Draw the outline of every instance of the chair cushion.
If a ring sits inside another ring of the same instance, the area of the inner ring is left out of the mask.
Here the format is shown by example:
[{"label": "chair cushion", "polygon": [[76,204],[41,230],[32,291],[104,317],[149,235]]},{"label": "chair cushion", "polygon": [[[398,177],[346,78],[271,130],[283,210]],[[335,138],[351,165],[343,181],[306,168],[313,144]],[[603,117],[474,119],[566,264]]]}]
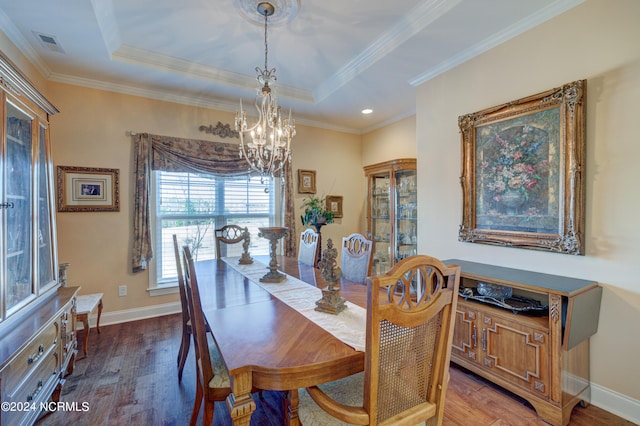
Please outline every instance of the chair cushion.
[{"label": "chair cushion", "polygon": [[230,380],[228,371],[226,366],[219,352],[217,345],[209,338],[209,349],[213,372],[214,372],[214,377],[210,380],[209,385],[210,388],[223,388],[230,387]]},{"label": "chair cushion", "polygon": [[[317,386],[330,397],[340,403],[352,406],[363,406],[364,372],[338,380]],[[302,424],[306,426],[349,425],[343,422],[330,415],[320,408],[312,399],[309,395],[305,388],[299,391],[299,402],[298,415]]]},{"label": "chair cushion", "polygon": [[[335,381],[324,384],[318,386],[323,392],[336,401],[349,406],[363,406],[364,388],[364,372]],[[347,426],[351,423],[346,423],[339,420],[327,413],[316,404],[305,389],[299,389],[299,403],[298,414],[301,424],[305,426]],[[426,420],[417,424],[416,426],[422,426],[426,425]]]}]

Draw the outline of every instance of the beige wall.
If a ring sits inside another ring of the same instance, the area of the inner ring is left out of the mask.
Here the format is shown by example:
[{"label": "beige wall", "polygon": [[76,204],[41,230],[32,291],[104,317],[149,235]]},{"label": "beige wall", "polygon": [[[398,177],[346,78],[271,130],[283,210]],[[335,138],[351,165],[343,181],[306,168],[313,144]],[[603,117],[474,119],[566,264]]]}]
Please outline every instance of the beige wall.
[{"label": "beige wall", "polygon": [[[49,83],[49,98],[62,111],[51,119],[51,136],[55,165],[115,168],[120,169],[120,212],[90,213],[57,213],[59,257],[60,262],[71,262],[68,274],[70,283],[82,286],[81,293],[104,292],[105,314],[179,301],[176,295],[150,297],[147,292],[148,272],[133,274],[130,267],[132,208],[133,143],[127,131],[143,132],[188,138],[231,142],[199,131],[200,124],[233,123],[233,114],[57,83]],[[358,230],[361,206],[364,202],[360,180],[361,170],[351,164],[360,164],[360,136],[299,126],[293,144],[293,168],[316,169],[318,195],[343,195],[345,217],[324,228],[323,235],[336,241],[339,237]],[[128,285],[127,297],[119,297],[117,291],[118,285]],[[304,195],[296,194],[296,214],[301,213],[300,205]],[[301,223],[297,223],[298,233],[302,228]],[[294,186],[297,190],[297,178]]]},{"label": "beige wall", "polygon": [[362,140],[362,165],[364,166],[378,163],[393,159],[406,158],[416,158],[416,119],[414,115],[363,135]]},{"label": "beige wall", "polygon": [[293,154],[293,163],[296,223],[296,229],[298,233],[304,229],[299,218],[303,212],[301,206],[304,199],[314,196],[313,194],[301,194],[297,192],[298,186],[297,169],[316,170],[316,192],[315,196],[322,197],[333,195],[343,196],[343,218],[338,218],[331,224],[324,226],[321,230],[324,248],[328,237],[332,239],[335,246],[340,246],[342,237],[354,232],[363,232],[361,219],[364,207],[366,189],[362,180],[363,172],[359,166],[361,153],[361,136],[309,127],[297,126],[296,144]]},{"label": "beige wall", "polygon": [[[591,340],[591,375],[596,393],[600,386],[633,398],[637,408],[640,400],[639,372],[636,361],[640,348],[640,222],[637,218],[640,201],[638,194],[640,146],[635,125],[640,112],[640,2],[633,0],[589,0],[566,13],[420,86],[417,93],[417,135],[419,192],[419,250],[443,258],[453,257],[599,281],[604,288],[598,332]],[[460,159],[460,137],[456,122],[459,116],[543,91],[579,79],[587,79],[586,256],[575,256],[457,242],[458,227],[461,222]],[[429,200],[439,200],[436,210]]]}]

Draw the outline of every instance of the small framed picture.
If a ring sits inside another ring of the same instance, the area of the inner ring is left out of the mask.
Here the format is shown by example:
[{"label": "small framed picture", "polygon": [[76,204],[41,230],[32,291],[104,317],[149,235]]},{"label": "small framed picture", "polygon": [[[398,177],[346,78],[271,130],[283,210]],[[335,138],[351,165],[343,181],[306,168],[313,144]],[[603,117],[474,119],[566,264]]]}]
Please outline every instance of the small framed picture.
[{"label": "small framed picture", "polygon": [[88,212],[119,211],[119,169],[113,169],[59,166],[57,166],[57,212]]},{"label": "small framed picture", "polygon": [[326,198],[326,210],[334,213],[334,218],[343,218],[343,196],[328,195]]},{"label": "small framed picture", "polygon": [[298,192],[303,193],[316,194],[316,172],[313,170],[308,170],[298,169]]}]

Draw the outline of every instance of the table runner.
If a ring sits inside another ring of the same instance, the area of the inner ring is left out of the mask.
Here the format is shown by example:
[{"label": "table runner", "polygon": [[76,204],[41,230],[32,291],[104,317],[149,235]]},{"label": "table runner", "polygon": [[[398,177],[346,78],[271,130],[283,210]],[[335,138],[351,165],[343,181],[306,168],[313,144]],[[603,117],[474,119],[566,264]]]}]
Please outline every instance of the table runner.
[{"label": "table runner", "polygon": [[264,263],[254,260],[253,264],[245,265],[238,264],[239,257],[225,257],[223,261],[277,298],[343,342],[358,351],[364,352],[366,341],[366,309],[347,301],[344,305],[348,307],[338,315],[315,311],[315,302],[322,297],[321,289],[306,283],[288,274],[286,280],[280,283],[267,283],[258,281],[269,271]]}]

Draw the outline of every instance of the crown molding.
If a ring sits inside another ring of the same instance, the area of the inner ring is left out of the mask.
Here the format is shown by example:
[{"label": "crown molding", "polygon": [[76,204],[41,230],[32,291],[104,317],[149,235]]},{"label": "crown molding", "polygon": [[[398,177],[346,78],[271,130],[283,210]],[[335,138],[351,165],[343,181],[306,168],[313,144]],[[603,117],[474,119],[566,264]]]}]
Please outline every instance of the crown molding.
[{"label": "crown molding", "polygon": [[440,63],[434,67],[408,81],[409,84],[415,87],[439,75],[444,73],[481,54],[486,52],[503,43],[572,8],[584,2],[586,0],[558,0],[545,8],[525,18],[497,33],[464,50],[458,54]]},{"label": "crown molding", "polygon": [[[227,102],[171,93],[164,90],[154,90],[128,85],[111,83],[102,81],[70,76],[63,74],[51,74],[49,80],[61,83],[117,93],[162,101],[228,112],[236,113],[239,105],[235,102]],[[353,134],[362,134],[359,130],[348,127],[332,125],[324,122],[296,117],[296,123],[302,125]]]},{"label": "crown molding", "polygon": [[388,31],[384,33],[377,39],[325,81],[318,86],[313,93],[317,103],[322,101],[341,87],[364,72],[370,67],[443,15],[449,10],[459,4],[461,0],[430,0],[421,2]]}]

